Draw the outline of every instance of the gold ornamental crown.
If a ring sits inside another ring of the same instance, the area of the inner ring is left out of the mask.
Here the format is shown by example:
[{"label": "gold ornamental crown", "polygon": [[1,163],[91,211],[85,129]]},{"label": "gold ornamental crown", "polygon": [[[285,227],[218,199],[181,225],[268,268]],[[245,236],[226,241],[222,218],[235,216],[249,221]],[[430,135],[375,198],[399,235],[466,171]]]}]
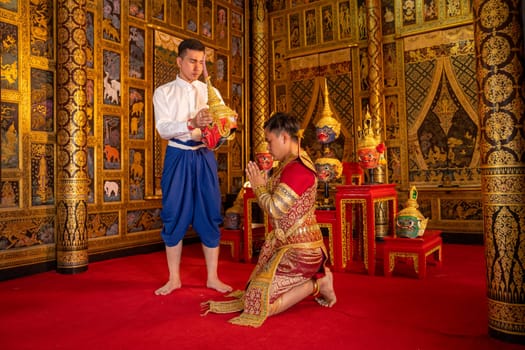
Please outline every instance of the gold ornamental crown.
[{"label": "gold ornamental crown", "polygon": [[[222,137],[226,137],[230,136],[231,130],[233,126],[231,120],[237,113],[221,102],[221,101],[217,95],[215,89],[212,84],[209,75],[206,79],[208,94],[208,104],[210,113],[213,118],[213,123],[217,125],[219,132]],[[220,122],[224,119],[224,123]]]},{"label": "gold ornamental crown", "polygon": [[269,153],[268,149],[268,145],[266,141],[261,141],[255,148],[255,152],[256,154],[265,153]]},{"label": "gold ornamental crown", "polygon": [[316,159],[314,163],[317,165],[320,165],[327,164],[332,166],[335,172],[335,178],[337,179],[341,177],[343,169],[343,165],[342,164],[337,158],[327,157],[321,157]]},{"label": "gold ornamental crown", "polygon": [[372,117],[369,110],[369,106],[367,105],[365,116],[362,123],[363,127],[359,126],[357,132],[358,139],[357,144],[358,149],[371,148],[375,147],[381,143],[381,127],[380,123],[377,119]]},{"label": "gold ornamental crown", "polygon": [[233,136],[233,133],[231,133],[231,129],[235,127],[235,117],[237,113],[229,107],[224,104],[218,96],[214,87],[211,82],[211,78],[208,74],[206,64],[204,64],[203,75],[207,85],[208,101],[209,112],[212,116],[213,120],[213,124],[217,125],[219,133],[222,137],[226,137]]},{"label": "gold ornamental crown", "polygon": [[330,107],[329,101],[329,97],[327,83],[325,78],[324,91],[324,105],[321,117],[315,125],[316,128],[320,128],[327,127],[331,128],[334,132],[337,138],[339,137],[340,133],[341,124],[336,120],[338,119],[333,118],[333,113]]}]

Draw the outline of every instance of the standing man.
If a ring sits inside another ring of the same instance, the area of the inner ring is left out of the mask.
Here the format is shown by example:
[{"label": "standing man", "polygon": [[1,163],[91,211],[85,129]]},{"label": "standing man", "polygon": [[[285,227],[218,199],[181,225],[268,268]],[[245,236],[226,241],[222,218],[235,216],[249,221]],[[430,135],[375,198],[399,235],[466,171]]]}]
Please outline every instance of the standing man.
[{"label": "standing man", "polygon": [[186,39],[179,44],[177,62],[180,70],[175,80],[156,88],[153,97],[155,114],[156,128],[162,138],[168,140],[161,183],[163,208],[160,216],[163,222],[162,237],[165,243],[169,276],[168,282],[155,291],[155,295],[167,295],[182,286],[180,275],[180,265],[183,241],[182,240],[190,225],[195,229],[201,239],[207,270],[207,287],[223,293],[231,291],[231,287],[220,280],[217,273],[220,236],[219,224],[223,221],[220,213],[221,199],[215,155],[201,140],[201,129],[214,121],[207,107],[208,96],[206,84],[198,80],[203,72],[205,61],[205,47],[200,41],[193,39]]}]

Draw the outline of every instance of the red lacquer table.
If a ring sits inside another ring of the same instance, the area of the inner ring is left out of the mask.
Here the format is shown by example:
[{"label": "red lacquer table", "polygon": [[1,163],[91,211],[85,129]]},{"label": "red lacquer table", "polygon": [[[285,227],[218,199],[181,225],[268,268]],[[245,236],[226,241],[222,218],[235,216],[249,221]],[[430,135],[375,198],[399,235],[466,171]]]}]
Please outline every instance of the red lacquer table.
[{"label": "red lacquer table", "polygon": [[388,202],[388,216],[389,234],[393,236],[395,218],[397,211],[397,193],[395,189],[396,184],[375,184],[373,185],[341,185],[336,187],[335,203],[338,228],[334,230],[334,266],[335,270],[344,270],[347,266],[347,262],[352,260],[352,249],[348,247],[356,242],[352,242],[352,211],[354,206],[359,206],[361,211],[359,226],[362,230],[364,257],[364,266],[370,276],[375,274],[376,245],[375,240],[376,211],[375,207],[376,203],[383,202]]},{"label": "red lacquer table", "polygon": [[229,247],[232,258],[235,261],[241,261],[241,254],[242,238],[243,234],[241,229],[229,229],[221,228],[221,235],[220,244],[225,245]]},{"label": "red lacquer table", "polygon": [[269,231],[268,223],[268,219],[266,214],[263,214],[264,218],[262,223],[254,223],[253,216],[252,204],[258,205],[256,196],[252,188],[245,188],[245,192],[243,198],[244,214],[243,237],[243,260],[248,263],[252,261],[253,254],[254,238],[264,239],[265,234]]},{"label": "red lacquer table", "polygon": [[395,267],[397,258],[405,258],[412,259],[414,268],[418,278],[423,279],[426,275],[427,257],[433,255],[434,260],[440,267],[442,259],[442,245],[441,230],[426,230],[422,237],[415,238],[387,237],[384,238],[384,273],[386,277],[390,277]]},{"label": "red lacquer table", "polygon": [[252,189],[253,188],[244,188],[243,201],[243,222],[242,229],[221,229],[221,237],[220,244],[225,245],[230,247],[232,258],[237,261],[244,260],[244,262],[251,262],[253,257],[253,251],[255,241],[262,241],[268,229],[267,217],[264,213],[264,222],[254,222],[253,205],[257,205],[257,199]]},{"label": "red lacquer table", "polygon": [[321,210],[319,209],[315,211],[316,218],[318,225],[322,228],[326,228],[328,232],[328,244],[326,244],[329,255],[329,265],[334,267],[334,236],[340,236],[340,234],[333,233],[337,230],[340,230],[340,226],[337,221],[336,210]]}]

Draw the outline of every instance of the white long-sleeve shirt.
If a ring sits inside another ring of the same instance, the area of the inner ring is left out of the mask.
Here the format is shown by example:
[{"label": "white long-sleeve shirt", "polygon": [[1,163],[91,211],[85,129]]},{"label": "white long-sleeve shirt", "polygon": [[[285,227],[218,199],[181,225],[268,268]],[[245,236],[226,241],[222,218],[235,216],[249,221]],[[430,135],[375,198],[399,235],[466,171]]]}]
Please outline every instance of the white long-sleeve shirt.
[{"label": "white long-sleeve shirt", "polygon": [[[177,76],[176,79],[157,88],[154,93],[153,98],[156,128],[161,138],[166,139],[178,139],[182,141],[187,141],[191,139],[200,141],[201,137],[201,130],[197,128],[193,130],[188,130],[188,120],[194,117],[197,112],[203,108],[207,107],[208,94],[207,93],[207,85],[199,80],[194,81],[190,83]],[[218,97],[222,100],[220,93],[215,89]]]}]

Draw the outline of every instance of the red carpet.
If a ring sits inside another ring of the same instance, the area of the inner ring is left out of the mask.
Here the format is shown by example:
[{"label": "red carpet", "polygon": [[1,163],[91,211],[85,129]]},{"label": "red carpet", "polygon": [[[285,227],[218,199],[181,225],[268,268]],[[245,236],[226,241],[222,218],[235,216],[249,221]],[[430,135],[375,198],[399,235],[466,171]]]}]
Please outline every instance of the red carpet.
[{"label": "red carpet", "polygon": [[[331,309],[324,309],[309,299],[282,314],[268,319],[264,325],[257,329],[230,325],[227,321],[232,315],[199,315],[199,303],[209,299],[221,300],[221,295],[204,287],[205,270],[199,243],[185,246],[183,254],[183,289],[165,297],[154,296],[153,291],[163,283],[167,275],[164,252],[154,253],[104,261],[90,264],[88,272],[76,275],[62,275],[52,272],[0,282],[0,349],[211,349],[447,349],[474,349],[523,350],[525,347],[496,340],[487,335],[487,307],[483,247],[445,244],[443,251],[443,264],[441,268],[429,267],[426,280],[419,280],[410,275],[395,275],[391,278],[351,273],[335,273],[335,287],[339,302]],[[221,251],[220,274],[223,280],[237,288],[242,288],[253,265],[230,262],[227,257],[228,250]]]}]

